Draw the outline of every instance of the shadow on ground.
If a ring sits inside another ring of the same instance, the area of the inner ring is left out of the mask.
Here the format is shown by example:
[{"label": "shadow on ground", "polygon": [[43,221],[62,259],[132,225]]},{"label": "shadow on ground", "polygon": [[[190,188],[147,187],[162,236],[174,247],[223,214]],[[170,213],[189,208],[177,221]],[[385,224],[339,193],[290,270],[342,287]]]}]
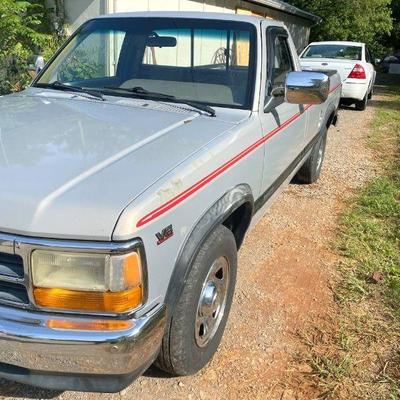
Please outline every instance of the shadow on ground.
[{"label": "shadow on ground", "polygon": [[163,371],[152,365],[143,375],[144,376],[150,378],[162,378],[164,379],[173,378],[175,377]]},{"label": "shadow on ground", "polygon": [[0,397],[24,398],[31,399],[54,399],[64,392],[58,391],[54,391],[42,389],[2,379],[0,379]]},{"label": "shadow on ground", "polygon": [[[0,398],[4,397],[20,399],[55,399],[63,393],[62,391],[56,391],[43,389],[3,379],[0,379]],[[152,366],[142,375],[148,378],[152,378],[157,379],[161,378],[164,379],[172,378],[172,376],[154,366]]]}]

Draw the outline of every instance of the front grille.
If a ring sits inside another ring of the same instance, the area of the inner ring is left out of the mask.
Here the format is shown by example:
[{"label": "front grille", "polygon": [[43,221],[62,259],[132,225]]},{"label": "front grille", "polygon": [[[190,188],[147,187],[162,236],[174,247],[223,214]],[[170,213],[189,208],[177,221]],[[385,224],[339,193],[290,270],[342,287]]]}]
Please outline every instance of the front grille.
[{"label": "front grille", "polygon": [[0,276],[4,276],[23,279],[24,277],[24,273],[23,260],[20,256],[11,254],[0,253]]},{"label": "front grille", "polygon": [[29,300],[26,288],[22,285],[13,283],[5,282],[0,282],[0,302],[27,305],[29,304]]},{"label": "front grille", "polygon": [[0,303],[18,305],[22,306],[29,305],[29,299],[27,290],[24,284],[24,270],[23,259],[18,255],[4,253],[0,253]]}]

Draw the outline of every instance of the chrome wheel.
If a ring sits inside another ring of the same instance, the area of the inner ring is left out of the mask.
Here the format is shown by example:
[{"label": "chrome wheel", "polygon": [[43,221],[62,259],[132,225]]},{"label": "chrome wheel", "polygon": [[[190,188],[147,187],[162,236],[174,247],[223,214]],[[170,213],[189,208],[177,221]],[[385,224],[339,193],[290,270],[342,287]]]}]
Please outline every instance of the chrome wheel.
[{"label": "chrome wheel", "polygon": [[195,339],[198,346],[202,347],[206,346],[213,337],[217,331],[225,311],[226,302],[228,291],[230,270],[228,260],[224,257],[219,257],[212,265],[208,274],[203,284],[201,293],[198,304],[195,325]]}]

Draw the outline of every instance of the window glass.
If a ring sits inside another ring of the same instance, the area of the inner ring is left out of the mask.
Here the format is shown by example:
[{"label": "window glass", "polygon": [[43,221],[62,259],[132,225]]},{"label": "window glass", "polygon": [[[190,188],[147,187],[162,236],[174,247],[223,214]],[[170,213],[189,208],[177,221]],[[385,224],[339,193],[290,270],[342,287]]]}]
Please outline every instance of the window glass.
[{"label": "window glass", "polygon": [[74,49],[64,60],[58,71],[57,80],[65,82],[71,82],[106,77],[111,77],[116,75],[117,66],[125,34],[124,32],[114,31],[108,31],[106,32],[96,32],[86,37],[81,42],[76,41],[76,45]]},{"label": "window glass", "polygon": [[187,29],[182,29],[168,30],[155,30],[154,32],[155,36],[161,37],[171,37],[176,39],[176,46],[170,47],[156,47],[146,46],[143,61],[144,64],[158,65],[180,67],[189,67],[191,64],[191,32]]},{"label": "window glass", "polygon": [[274,56],[272,70],[272,74],[271,79],[272,87],[283,86],[286,78],[286,75],[293,70],[292,62],[289,49],[286,38],[282,36],[276,36],[274,44]]},{"label": "window glass", "polygon": [[399,58],[398,58],[394,56],[388,56],[386,57],[385,57],[383,61],[387,63],[400,63],[400,62]]},{"label": "window glass", "polygon": [[125,18],[94,19],[83,25],[58,55],[51,64],[47,65],[35,85],[45,87],[57,80],[62,83],[103,91],[106,95],[129,96],[129,91],[120,89],[132,89],[140,87],[148,91],[173,96],[177,99],[193,100],[207,104],[248,109],[252,107],[256,61],[256,44],[257,38],[255,26],[247,22],[182,18]]},{"label": "window glass", "polygon": [[194,31],[194,66],[221,66],[225,68],[228,58],[231,59],[227,46],[228,30],[206,30],[202,29]]},{"label": "window glass", "polygon": [[365,50],[366,54],[366,62],[370,63],[372,62],[372,58],[368,48],[366,46]]},{"label": "window glass", "polygon": [[302,56],[302,58],[319,58],[342,59],[357,60],[361,60],[362,51],[362,47],[358,46],[347,45],[337,44],[326,44],[322,45],[313,45],[309,46]]},{"label": "window glass", "polygon": [[241,67],[248,67],[250,62],[250,33],[246,31],[235,31],[230,33],[233,37],[231,52],[232,56],[232,60],[231,65]]},{"label": "window glass", "polygon": [[[196,29],[193,33],[193,67],[210,68],[225,68],[231,66],[249,66],[250,58],[250,33],[245,31],[236,31],[205,29]],[[178,30],[158,30],[153,32],[160,37],[174,37],[176,40],[176,46],[172,47],[152,47],[146,46],[143,61],[144,64],[180,67],[191,67],[191,31],[187,29],[182,29]]]},{"label": "window glass", "polygon": [[207,67],[215,69],[225,69],[231,66],[241,66],[248,67],[250,60],[250,33],[245,31],[211,30],[195,30],[194,35],[194,67]]}]

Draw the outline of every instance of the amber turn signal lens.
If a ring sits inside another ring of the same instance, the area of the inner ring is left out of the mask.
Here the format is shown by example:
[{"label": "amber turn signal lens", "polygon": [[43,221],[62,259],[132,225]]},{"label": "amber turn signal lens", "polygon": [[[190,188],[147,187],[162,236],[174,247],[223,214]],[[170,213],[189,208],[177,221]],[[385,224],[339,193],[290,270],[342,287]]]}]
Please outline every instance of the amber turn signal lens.
[{"label": "amber turn signal lens", "polygon": [[92,331],[120,331],[130,329],[134,324],[130,321],[116,321],[112,320],[108,321],[104,320],[88,321],[79,321],[57,320],[49,320],[46,322],[46,326],[52,329],[63,330],[69,330]]},{"label": "amber turn signal lens", "polygon": [[141,267],[139,254],[135,252],[130,254],[125,258],[123,263],[124,267],[123,269],[124,273],[124,283],[128,288],[132,287],[136,287],[140,284],[142,280],[141,273]]},{"label": "amber turn signal lens", "polygon": [[123,313],[131,310],[142,304],[143,291],[141,286],[130,289],[120,292],[89,292],[77,291],[55,288],[34,288],[34,295],[35,301],[38,306],[53,309],[59,309],[74,310],[94,312]]}]

